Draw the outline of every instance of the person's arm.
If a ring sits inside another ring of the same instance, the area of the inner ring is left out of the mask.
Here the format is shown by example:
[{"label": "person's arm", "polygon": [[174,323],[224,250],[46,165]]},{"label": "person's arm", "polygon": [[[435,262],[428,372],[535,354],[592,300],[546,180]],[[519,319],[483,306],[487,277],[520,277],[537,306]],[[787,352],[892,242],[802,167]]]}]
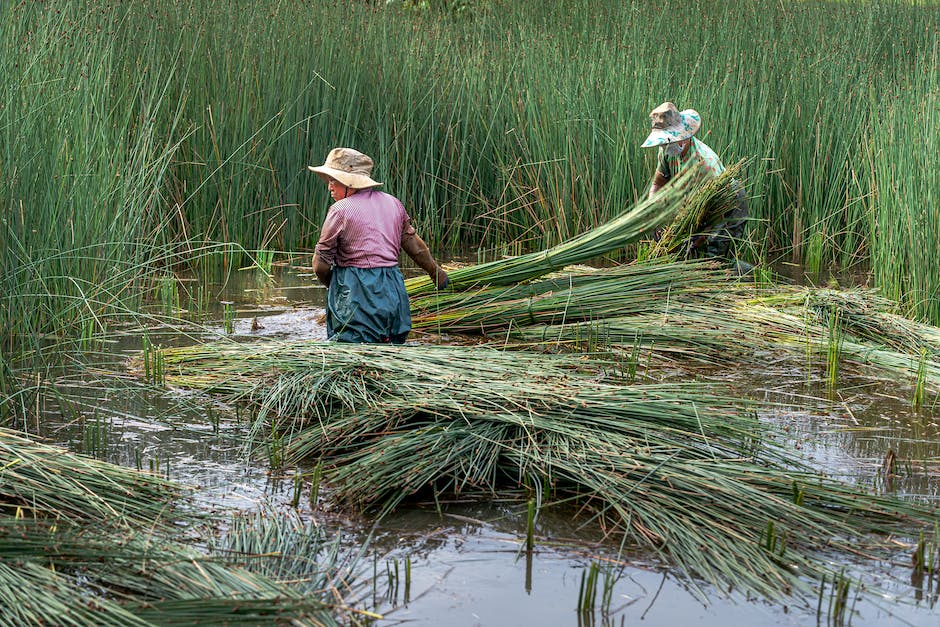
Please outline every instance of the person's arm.
[{"label": "person's arm", "polygon": [[331,209],[328,213],[321,230],[320,237],[315,249],[315,253],[312,264],[314,272],[321,284],[328,287],[332,276],[332,267],[335,261],[337,247],[340,235],[343,229],[344,218],[339,211]]},{"label": "person's arm", "polygon": [[649,192],[648,198],[652,198],[670,179],[672,175],[672,170],[662,147],[659,147],[657,155],[657,163],[656,168]]},{"label": "person's arm", "polygon": [[409,224],[402,232],[401,247],[417,265],[423,269],[435,283],[437,289],[443,289],[449,284],[449,278],[447,274],[434,259],[426,243],[416,233]]},{"label": "person's arm", "polygon": [[668,181],[668,178],[657,168],[649,191],[648,197],[652,198],[655,193],[659,191]]},{"label": "person's arm", "polygon": [[312,264],[315,275],[321,284],[327,287],[329,286],[332,274],[332,266],[321,258],[319,254],[315,252]]}]

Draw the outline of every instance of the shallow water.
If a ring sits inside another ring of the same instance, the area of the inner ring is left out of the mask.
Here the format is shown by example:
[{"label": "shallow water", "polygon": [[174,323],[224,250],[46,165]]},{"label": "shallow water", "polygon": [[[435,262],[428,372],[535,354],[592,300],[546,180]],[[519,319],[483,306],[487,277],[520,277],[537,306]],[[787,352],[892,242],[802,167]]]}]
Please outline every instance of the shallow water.
[{"label": "shallow water", "polygon": [[[525,513],[517,503],[447,504],[440,513],[432,506],[406,508],[374,527],[370,520],[339,516],[325,496],[315,510],[302,498],[298,509],[304,517],[343,533],[352,551],[370,531],[375,580],[359,605],[385,615],[379,624],[454,625],[621,625],[640,621],[649,625],[799,625],[817,622],[816,607],[774,605],[703,586],[700,592],[649,556],[617,557],[616,546],[599,542],[564,518],[545,513],[537,526],[535,551],[525,554]],[[106,365],[98,372],[60,381],[59,388],[69,400],[68,409],[52,404],[42,434],[70,448],[132,467],[151,469],[195,488],[197,503],[208,509],[255,509],[263,506],[290,507],[294,489],[289,478],[270,476],[266,458],[246,454],[248,426],[234,411],[201,396],[177,390],[153,391],[133,378],[110,376]],[[829,474],[876,489],[929,500],[940,497],[940,414],[933,407],[913,413],[906,386],[845,375],[835,394],[793,365],[768,363],[767,368],[747,378],[743,392],[778,404],[762,418],[788,427],[792,445],[814,466]],[[222,292],[198,334],[208,338],[225,334],[222,316],[225,301],[235,303],[234,337],[326,338],[321,321],[324,292],[304,270],[279,270],[275,281],[246,280],[247,285],[231,284]],[[940,625],[936,587],[911,586],[909,554],[901,553],[871,572],[872,579],[898,578],[887,587],[903,601],[862,597],[856,601],[852,625]],[[598,599],[594,612],[577,612],[582,577],[593,563],[603,566],[601,580],[612,586],[609,604]],[[117,341],[111,350],[117,357],[110,367],[118,375],[124,357],[140,352],[141,338],[135,334]],[[880,470],[889,449],[902,461],[897,477],[886,483]],[[151,330],[165,345],[189,340]],[[100,424],[107,438],[94,440],[87,434]],[[411,576],[406,587],[402,573],[409,559]]]}]

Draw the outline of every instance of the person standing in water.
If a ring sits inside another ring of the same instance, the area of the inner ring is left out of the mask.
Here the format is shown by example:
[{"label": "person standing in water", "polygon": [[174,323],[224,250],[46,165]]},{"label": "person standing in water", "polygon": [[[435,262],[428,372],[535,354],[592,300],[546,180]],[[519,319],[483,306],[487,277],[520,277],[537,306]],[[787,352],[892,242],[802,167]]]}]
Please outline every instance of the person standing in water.
[{"label": "person standing in water", "polygon": [[353,149],[340,147],[330,150],[323,165],[307,167],[327,183],[331,197],[334,201],[323,224],[313,260],[313,269],[319,281],[328,288],[326,320],[328,338],[334,341],[368,343],[404,343],[411,329],[410,305],[399,263],[399,254],[402,249],[431,277],[438,289],[445,289],[450,278],[432,256],[426,243],[418,236],[402,203],[395,196],[375,189],[383,184],[370,178],[374,162],[369,156]]},{"label": "person standing in water", "polygon": [[[651,131],[642,144],[643,148],[658,147],[657,165],[649,192],[649,197],[653,197],[667,182],[691,166],[699,167],[705,178],[716,178],[725,171],[725,167],[715,152],[702,141],[695,137],[701,125],[701,118],[697,111],[689,108],[680,112],[673,102],[665,102],[650,112]],[[687,257],[722,257],[731,258],[730,249],[734,242],[743,237],[749,211],[743,187],[738,184],[737,203],[709,233],[699,235],[689,242]],[[739,265],[750,266],[739,261]]]}]

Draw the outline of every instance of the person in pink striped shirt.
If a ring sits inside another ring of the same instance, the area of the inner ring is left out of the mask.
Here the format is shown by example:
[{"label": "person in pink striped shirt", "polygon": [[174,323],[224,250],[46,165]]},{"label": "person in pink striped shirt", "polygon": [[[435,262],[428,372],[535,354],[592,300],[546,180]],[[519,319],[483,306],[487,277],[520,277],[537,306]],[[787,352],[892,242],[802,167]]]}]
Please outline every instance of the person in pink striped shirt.
[{"label": "person in pink striped shirt", "polygon": [[314,256],[313,267],[318,280],[328,288],[326,321],[328,338],[335,341],[369,343],[404,343],[411,329],[410,305],[399,263],[399,254],[402,249],[432,278],[438,289],[444,289],[449,283],[448,275],[433,258],[427,245],[417,234],[403,205],[397,198],[376,188],[383,185],[370,177],[374,161],[361,152],[348,148],[333,148],[322,166],[307,166],[326,182],[334,202],[324,222]]}]

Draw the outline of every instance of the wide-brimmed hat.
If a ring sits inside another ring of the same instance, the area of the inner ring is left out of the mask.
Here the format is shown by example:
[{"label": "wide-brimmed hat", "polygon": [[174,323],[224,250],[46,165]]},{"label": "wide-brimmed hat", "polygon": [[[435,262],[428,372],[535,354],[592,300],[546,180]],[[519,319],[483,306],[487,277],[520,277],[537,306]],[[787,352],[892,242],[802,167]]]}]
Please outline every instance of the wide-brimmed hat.
[{"label": "wide-brimmed hat", "polygon": [[322,166],[308,166],[308,169],[318,174],[323,180],[328,182],[331,177],[347,187],[354,189],[363,189],[383,185],[370,177],[374,162],[370,157],[354,149],[338,147],[331,150]]},{"label": "wide-brimmed hat", "polygon": [[679,111],[673,102],[666,102],[651,111],[650,116],[652,131],[640,147],[653,147],[675,142],[690,138],[697,132],[701,124],[701,118],[697,111],[690,109]]}]

